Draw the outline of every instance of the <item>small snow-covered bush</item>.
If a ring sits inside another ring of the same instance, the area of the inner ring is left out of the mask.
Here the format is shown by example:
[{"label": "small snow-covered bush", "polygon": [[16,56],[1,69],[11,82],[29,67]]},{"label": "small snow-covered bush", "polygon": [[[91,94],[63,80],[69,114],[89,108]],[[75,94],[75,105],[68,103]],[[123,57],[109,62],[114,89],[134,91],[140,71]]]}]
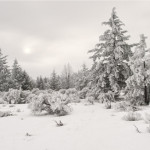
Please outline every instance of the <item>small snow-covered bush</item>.
[{"label": "small snow-covered bush", "polygon": [[77,90],[74,88],[69,88],[71,89],[67,89],[65,93],[68,95],[73,94],[77,94]]},{"label": "small snow-covered bush", "polygon": [[[46,90],[39,90],[38,88],[34,88],[31,92],[33,93],[31,94],[40,95],[41,93],[45,94],[49,92]],[[50,94],[52,90],[49,90]]]},{"label": "small snow-covered bush", "polygon": [[5,93],[3,97],[4,101],[8,102],[10,104],[18,104],[22,103],[20,95],[21,95],[21,90],[13,89],[9,89],[9,91]]},{"label": "small snow-covered bush", "polygon": [[71,94],[67,96],[69,97],[67,98],[71,101],[69,102],[77,103],[81,102],[80,101],[78,94]]},{"label": "small snow-covered bush", "polygon": [[116,103],[114,107],[115,110],[118,111],[127,111],[127,110],[129,106],[129,104],[127,102],[123,101]]},{"label": "small snow-covered bush", "polygon": [[133,89],[135,88],[125,91],[127,92],[125,96],[125,100],[130,102],[130,104],[134,106],[138,106],[145,105],[143,96],[144,94],[144,92],[139,89]]},{"label": "small snow-covered bush", "polygon": [[86,96],[86,97],[91,96],[95,99],[93,100],[98,100],[98,98],[100,94],[100,91],[102,90],[95,88],[90,89],[87,93]]},{"label": "small snow-covered bush", "polygon": [[94,103],[94,97],[93,96],[90,96],[86,97],[87,102],[88,102],[93,105]]},{"label": "small snow-covered bush", "polygon": [[43,101],[43,95],[37,95],[33,94],[31,98],[31,102],[29,103],[29,107],[31,110],[33,114],[37,114],[42,112],[44,105],[43,107],[43,103],[44,99]]},{"label": "small snow-covered bush", "polygon": [[81,99],[85,99],[86,97],[86,95],[89,91],[90,90],[86,87],[84,88],[80,91],[79,92],[79,98]]},{"label": "small snow-covered bush", "polygon": [[105,102],[111,102],[115,101],[114,98],[114,93],[110,91],[107,93],[101,93],[98,98],[100,100],[98,101],[102,103]]},{"label": "small snow-covered bush", "polygon": [[70,101],[69,96],[62,94],[58,93],[60,92],[57,92],[53,93],[50,101],[49,101],[51,109],[53,113],[59,116],[61,116],[69,114],[69,113],[71,110],[69,106],[68,107],[68,103],[70,103]]},{"label": "small snow-covered bush", "polygon": [[6,91],[3,97],[4,101],[8,102],[10,104],[22,104],[30,102],[28,100],[28,96],[32,94],[31,93],[30,91],[23,91],[20,89],[21,90],[13,89],[9,89],[9,90],[7,93]]},{"label": "small snow-covered bush", "polygon": [[142,120],[141,114],[133,112],[128,112],[126,116],[125,114],[122,119],[126,121],[137,121]]},{"label": "small snow-covered bush", "polygon": [[34,94],[38,93],[40,90],[37,88],[33,88],[31,92]]},{"label": "small snow-covered bush", "polygon": [[12,113],[9,111],[2,111],[4,112],[0,111],[0,117],[3,117],[12,116]]},{"label": "small snow-covered bush", "polygon": [[61,96],[62,98],[65,97],[68,99],[69,99],[70,102],[76,102],[74,103],[80,102],[78,91],[74,88],[70,88],[70,89],[65,90],[67,89],[62,89],[58,91],[60,92],[58,92]]},{"label": "small snow-covered bush", "polygon": [[32,97],[32,99],[29,105],[29,107],[34,114],[38,114],[42,112],[42,111],[46,111],[49,114],[55,114],[59,116],[61,116],[66,115],[70,113],[71,109],[68,105],[69,101],[70,103],[69,97],[63,94],[58,93],[60,92],[55,92],[52,94],[45,94],[41,93],[40,95],[34,95],[34,97]]},{"label": "small snow-covered bush", "polygon": [[109,101],[107,102],[105,102],[105,108],[107,109],[111,109],[111,102]]},{"label": "small snow-covered bush", "polygon": [[127,101],[123,101],[116,103],[114,107],[115,110],[118,111],[137,111],[141,109],[133,105],[131,105],[128,101],[126,102]]},{"label": "small snow-covered bush", "polygon": [[30,94],[31,96],[31,91],[27,90],[21,91],[21,94],[20,95],[22,103],[28,103],[28,99],[27,98]]},{"label": "small snow-covered bush", "polygon": [[26,98],[26,102],[29,103],[32,101],[33,97],[37,96],[36,95],[31,93],[32,94],[29,94]]}]

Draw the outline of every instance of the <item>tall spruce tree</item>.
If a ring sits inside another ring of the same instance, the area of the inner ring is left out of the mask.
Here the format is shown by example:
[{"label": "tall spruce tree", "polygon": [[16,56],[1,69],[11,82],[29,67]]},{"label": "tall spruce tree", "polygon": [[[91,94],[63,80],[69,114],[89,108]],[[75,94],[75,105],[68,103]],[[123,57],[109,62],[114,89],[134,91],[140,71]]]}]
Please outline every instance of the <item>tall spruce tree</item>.
[{"label": "tall spruce tree", "polygon": [[17,59],[15,59],[13,64],[11,74],[11,78],[13,82],[13,88],[18,89],[20,89],[22,85],[23,79],[24,81],[23,77],[23,73],[22,69],[18,63]]},{"label": "tall spruce tree", "polygon": [[44,81],[45,89],[50,89],[50,79],[46,77],[42,80]]},{"label": "tall spruce tree", "polygon": [[126,99],[130,101],[133,105],[145,104],[148,105],[150,100],[149,101],[148,88],[150,80],[150,50],[147,50],[146,47],[146,40],[145,42],[146,37],[142,34],[140,37],[140,41],[138,46],[136,47],[133,55],[130,59],[129,64],[133,74],[128,78],[126,82],[127,82],[126,93],[127,91],[126,98]]},{"label": "tall spruce tree", "polygon": [[95,48],[89,51],[89,53],[95,53],[89,58],[92,58],[94,63],[91,70],[91,76],[92,76],[91,80],[92,86],[105,93],[109,91],[112,91],[116,93],[120,90],[126,86],[125,80],[129,77],[130,73],[130,69],[127,62],[129,61],[129,57],[133,55],[132,54],[131,47],[135,45],[130,45],[125,41],[129,40],[129,36],[124,35],[127,31],[122,29],[122,25],[123,27],[124,25],[122,22],[118,17],[116,13],[115,8],[113,8],[112,11],[110,19],[106,22],[104,22],[101,24],[109,26],[109,29],[104,32],[104,34],[99,37],[99,42],[100,43],[96,44]]},{"label": "tall spruce tree", "polygon": [[73,88],[74,87],[73,78],[73,72],[71,67],[69,63],[67,64],[69,65],[65,65],[61,76],[61,88],[66,89]]},{"label": "tall spruce tree", "polygon": [[53,90],[59,90],[60,89],[59,78],[56,73],[54,69],[53,71],[50,79],[50,88]]},{"label": "tall spruce tree", "polygon": [[75,86],[78,90],[82,90],[85,86],[86,87],[89,81],[88,78],[89,71],[86,65],[84,64],[83,63],[82,68],[80,71],[79,70],[77,74],[76,72],[75,79]]},{"label": "tall spruce tree", "polygon": [[9,89],[10,83],[10,70],[8,65],[7,64],[7,56],[3,56],[1,49],[0,50],[0,91],[7,91]]},{"label": "tall spruce tree", "polygon": [[37,78],[36,83],[36,87],[40,89],[41,90],[45,90],[44,80],[43,80],[42,76],[38,77]]},{"label": "tall spruce tree", "polygon": [[23,91],[24,90],[32,90],[34,86],[33,83],[33,81],[27,73],[28,72],[24,71],[23,70],[22,75],[23,80],[21,86]]}]

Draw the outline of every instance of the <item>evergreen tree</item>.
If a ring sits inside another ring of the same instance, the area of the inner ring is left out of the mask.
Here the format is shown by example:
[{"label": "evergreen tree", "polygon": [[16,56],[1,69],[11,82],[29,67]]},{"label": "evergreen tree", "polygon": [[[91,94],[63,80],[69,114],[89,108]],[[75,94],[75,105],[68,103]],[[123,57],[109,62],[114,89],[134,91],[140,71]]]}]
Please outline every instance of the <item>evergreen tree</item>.
[{"label": "evergreen tree", "polygon": [[36,83],[36,87],[41,90],[44,90],[45,88],[44,81],[42,77],[40,76],[41,77],[37,77]]},{"label": "evergreen tree", "polygon": [[17,59],[15,59],[12,67],[11,78],[13,82],[13,88],[16,89],[20,89],[22,85],[23,79],[24,81],[23,76],[23,72],[19,64],[18,63]]},{"label": "evergreen tree", "polygon": [[59,78],[56,73],[55,70],[53,70],[50,81],[50,88],[53,90],[59,90],[60,88],[59,82]]},{"label": "evergreen tree", "polygon": [[10,78],[10,73],[9,66],[7,64],[7,56],[3,56],[2,51],[1,53],[1,48],[0,50],[0,91],[8,91],[10,82],[11,81]]},{"label": "evergreen tree", "polygon": [[61,80],[61,88],[64,89],[68,89],[74,87],[73,78],[73,74],[72,69],[69,63],[67,66],[65,64],[64,69],[62,73]]},{"label": "evergreen tree", "polygon": [[112,11],[110,19],[106,22],[101,23],[110,27],[109,28],[109,29],[104,32],[104,34],[99,37],[99,43],[97,44],[96,45],[94,49],[89,51],[91,53],[95,53],[89,58],[92,58],[94,63],[91,70],[91,83],[94,88],[96,88],[102,92],[105,92],[112,91],[116,93],[120,90],[126,86],[125,80],[128,78],[130,74],[130,70],[127,62],[129,61],[129,57],[133,55],[132,54],[131,47],[135,45],[128,45],[126,41],[130,38],[124,34],[128,31],[122,29],[123,24],[116,14],[115,8],[113,8]]},{"label": "evergreen tree", "polygon": [[23,79],[21,87],[22,87],[22,90],[32,90],[34,86],[33,81],[27,73],[26,71],[23,71],[22,76]]},{"label": "evergreen tree", "polygon": [[150,58],[150,54],[149,50],[146,50],[146,43],[145,41],[146,37],[142,34],[140,37],[140,41],[138,46],[135,49],[134,53],[129,62],[130,66],[131,69],[133,74],[127,79],[127,83],[126,92],[127,90],[126,99],[129,100],[133,105],[140,104],[144,104],[144,103],[148,105],[149,103],[148,91],[147,87],[150,81],[150,61],[149,56]]},{"label": "evergreen tree", "polygon": [[46,77],[44,79],[44,83],[45,89],[50,89],[50,79]]},{"label": "evergreen tree", "polygon": [[85,64],[84,65],[83,63],[82,68],[75,76],[76,76],[75,79],[75,85],[78,90],[82,90],[85,86],[86,87],[89,81],[88,78],[89,71]]}]

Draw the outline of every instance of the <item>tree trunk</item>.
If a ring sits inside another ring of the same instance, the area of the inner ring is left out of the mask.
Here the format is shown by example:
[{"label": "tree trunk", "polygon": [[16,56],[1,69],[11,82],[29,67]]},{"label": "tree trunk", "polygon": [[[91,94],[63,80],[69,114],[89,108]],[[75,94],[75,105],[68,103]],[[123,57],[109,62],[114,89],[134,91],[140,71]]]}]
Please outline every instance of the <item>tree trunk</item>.
[{"label": "tree trunk", "polygon": [[148,105],[149,105],[149,99],[148,95],[147,86],[145,86],[144,89],[144,94],[145,104]]},{"label": "tree trunk", "polygon": [[[144,96],[145,104],[148,105],[149,105],[149,98],[148,93],[148,89],[145,82],[146,81],[146,77],[144,77],[144,81],[145,85],[144,90]],[[145,60],[144,62],[144,69],[146,67]]]}]

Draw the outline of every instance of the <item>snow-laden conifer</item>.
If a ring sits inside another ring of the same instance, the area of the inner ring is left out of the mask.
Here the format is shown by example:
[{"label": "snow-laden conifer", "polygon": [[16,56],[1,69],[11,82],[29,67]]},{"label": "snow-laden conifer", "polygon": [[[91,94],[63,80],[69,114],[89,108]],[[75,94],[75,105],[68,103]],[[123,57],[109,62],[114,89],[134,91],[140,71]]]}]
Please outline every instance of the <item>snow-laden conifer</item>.
[{"label": "snow-laden conifer", "polygon": [[149,104],[148,89],[148,85],[150,81],[150,50],[148,49],[146,49],[146,40],[145,42],[146,37],[142,34],[141,36],[140,34],[140,40],[139,44],[135,49],[134,53],[129,62],[130,67],[132,71],[133,75],[128,78],[126,82],[127,84],[126,91],[127,89],[126,99],[128,100],[135,105],[136,104],[144,104],[145,101],[145,104]]},{"label": "snow-laden conifer", "polygon": [[7,64],[7,56],[3,56],[1,49],[0,50],[0,91],[7,91],[8,90],[10,85],[9,86],[10,82],[10,70],[8,65]]},{"label": "snow-laden conifer", "polygon": [[104,33],[104,34],[99,37],[99,42],[100,43],[96,44],[95,48],[89,51],[89,52],[93,54],[90,58],[92,58],[94,63],[93,62],[92,71],[92,86],[93,86],[99,90],[100,88],[101,92],[105,93],[109,91],[117,92],[126,86],[125,80],[129,77],[130,73],[129,64],[128,66],[129,57],[133,55],[132,54],[131,47],[134,46],[127,43],[128,39],[129,41],[129,36],[125,35],[127,31],[122,28],[124,25],[122,21],[119,18],[116,13],[115,8],[113,8],[112,11],[110,19],[106,22],[101,23],[109,27]]},{"label": "snow-laden conifer", "polygon": [[11,73],[11,77],[13,84],[13,88],[16,89],[20,89],[22,85],[23,79],[23,73],[22,69],[18,63],[17,59],[15,59],[13,64]]}]

